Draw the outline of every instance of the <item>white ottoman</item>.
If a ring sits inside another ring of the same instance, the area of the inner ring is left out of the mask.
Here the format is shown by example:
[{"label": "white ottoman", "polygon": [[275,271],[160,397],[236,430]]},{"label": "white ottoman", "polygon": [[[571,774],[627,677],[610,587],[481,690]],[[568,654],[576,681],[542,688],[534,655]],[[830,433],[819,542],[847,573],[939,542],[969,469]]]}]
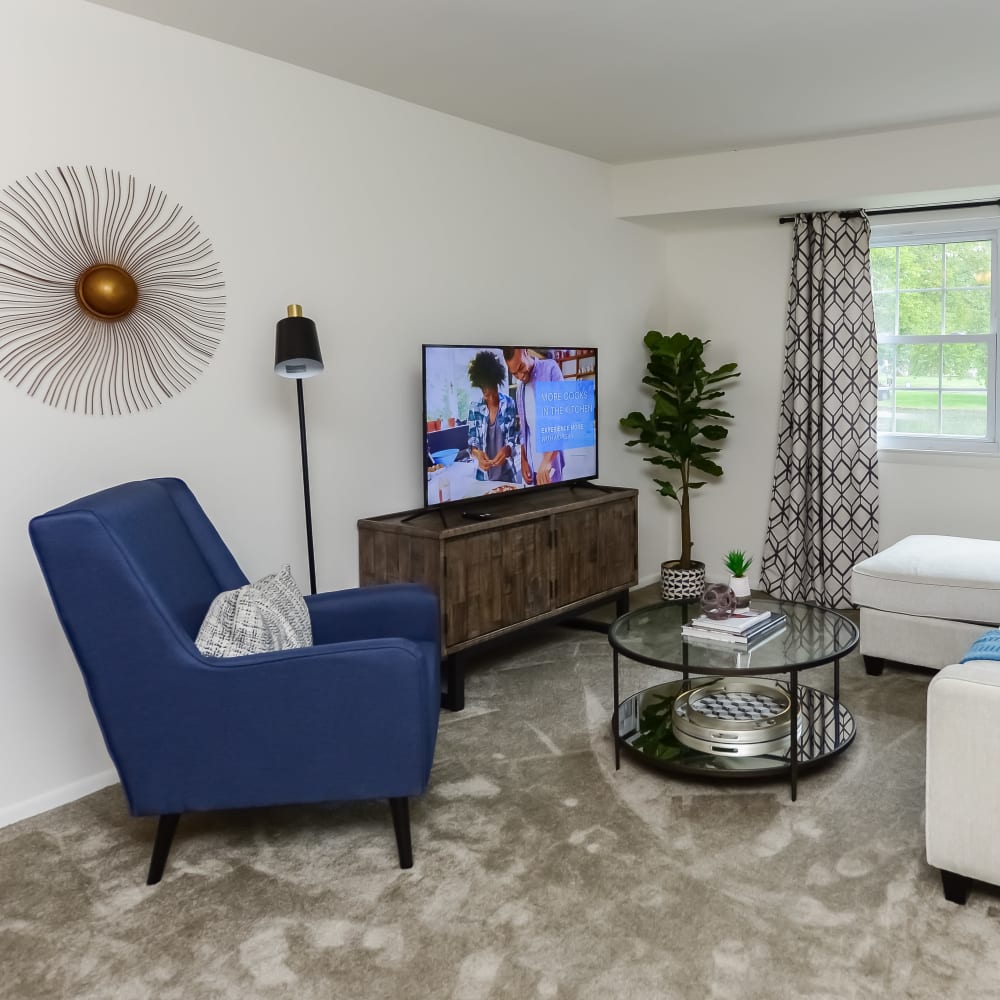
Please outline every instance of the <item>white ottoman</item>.
[{"label": "white ottoman", "polygon": [[1000,767],[1000,661],[977,660],[947,666],[932,678],[928,687],[926,749],[926,851],[929,864],[940,869],[946,899],[964,904],[971,879],[1000,886],[1000,781],[995,780]]},{"label": "white ottoman", "polygon": [[881,674],[886,660],[938,669],[961,659],[975,638],[1000,624],[1000,541],[933,535],[911,535],[853,567],[852,599],[860,608],[861,649],[868,674]]}]

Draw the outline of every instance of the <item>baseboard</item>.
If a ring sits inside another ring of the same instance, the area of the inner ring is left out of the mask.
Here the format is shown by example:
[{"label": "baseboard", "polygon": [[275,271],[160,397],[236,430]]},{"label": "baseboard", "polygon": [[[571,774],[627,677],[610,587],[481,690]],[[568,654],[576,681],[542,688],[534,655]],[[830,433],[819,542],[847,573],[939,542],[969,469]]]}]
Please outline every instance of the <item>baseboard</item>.
[{"label": "baseboard", "polygon": [[115,769],[107,769],[40,795],[0,809],[0,828],[4,827],[74,801],[101,789],[117,783],[118,779]]}]

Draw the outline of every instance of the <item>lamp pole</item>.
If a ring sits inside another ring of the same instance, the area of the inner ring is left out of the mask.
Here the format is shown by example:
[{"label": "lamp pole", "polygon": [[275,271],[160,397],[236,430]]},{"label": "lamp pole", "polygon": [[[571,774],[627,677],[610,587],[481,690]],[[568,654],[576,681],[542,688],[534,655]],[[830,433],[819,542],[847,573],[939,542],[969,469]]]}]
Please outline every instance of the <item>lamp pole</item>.
[{"label": "lamp pole", "polygon": [[304,408],[303,379],[296,379],[300,434],[303,488],[307,546],[311,594],[317,593],[312,524],[307,445],[305,413]]},{"label": "lamp pole", "polygon": [[311,594],[317,594],[311,507],[305,411],[304,407],[303,380],[318,374],[324,369],[315,323],[303,316],[301,305],[294,304],[288,306],[286,317],[278,321],[276,332],[275,363],[274,370],[280,376],[296,380],[300,436],[305,520]]}]

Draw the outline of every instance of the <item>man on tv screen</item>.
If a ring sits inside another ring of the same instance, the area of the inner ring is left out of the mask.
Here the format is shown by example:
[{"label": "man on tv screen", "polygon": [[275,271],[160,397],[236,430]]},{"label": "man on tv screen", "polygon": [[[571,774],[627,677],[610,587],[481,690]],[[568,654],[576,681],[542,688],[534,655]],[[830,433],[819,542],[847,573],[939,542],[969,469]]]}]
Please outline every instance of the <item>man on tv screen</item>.
[{"label": "man on tv screen", "polygon": [[539,432],[541,418],[538,405],[538,386],[543,383],[563,381],[563,375],[558,363],[553,360],[535,357],[525,348],[504,348],[503,352],[510,375],[521,383],[516,395],[516,404],[521,433],[521,471],[525,485],[544,485],[561,481],[564,465],[564,457],[561,449],[544,450],[544,443]]}]

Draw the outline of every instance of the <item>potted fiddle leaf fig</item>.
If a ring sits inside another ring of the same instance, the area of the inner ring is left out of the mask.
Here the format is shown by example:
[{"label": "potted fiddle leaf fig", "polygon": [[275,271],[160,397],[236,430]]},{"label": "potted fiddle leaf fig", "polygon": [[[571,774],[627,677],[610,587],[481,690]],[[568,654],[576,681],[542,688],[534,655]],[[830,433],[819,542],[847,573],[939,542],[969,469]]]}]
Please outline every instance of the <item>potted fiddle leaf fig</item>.
[{"label": "potted fiddle leaf fig", "polygon": [[704,359],[704,349],[709,342],[681,333],[665,336],[657,331],[649,331],[643,340],[650,355],[642,382],[652,390],[652,408],[648,415],[635,410],[619,421],[623,428],[636,432],[637,436],[626,443],[630,447],[640,445],[652,452],[644,460],[672,474],[672,478],[654,479],[658,493],[678,503],[680,510],[680,552],[678,558],[664,561],[661,566],[662,596],[664,600],[696,600],[701,598],[705,582],[705,563],[693,560],[690,504],[693,492],[704,486],[707,479],[721,477],[724,472],[714,459],[720,449],[718,445],[728,434],[728,429],[720,421],[732,419],[732,414],[718,407],[727,383],[739,377],[736,363],[728,363],[714,369],[709,368]]}]

